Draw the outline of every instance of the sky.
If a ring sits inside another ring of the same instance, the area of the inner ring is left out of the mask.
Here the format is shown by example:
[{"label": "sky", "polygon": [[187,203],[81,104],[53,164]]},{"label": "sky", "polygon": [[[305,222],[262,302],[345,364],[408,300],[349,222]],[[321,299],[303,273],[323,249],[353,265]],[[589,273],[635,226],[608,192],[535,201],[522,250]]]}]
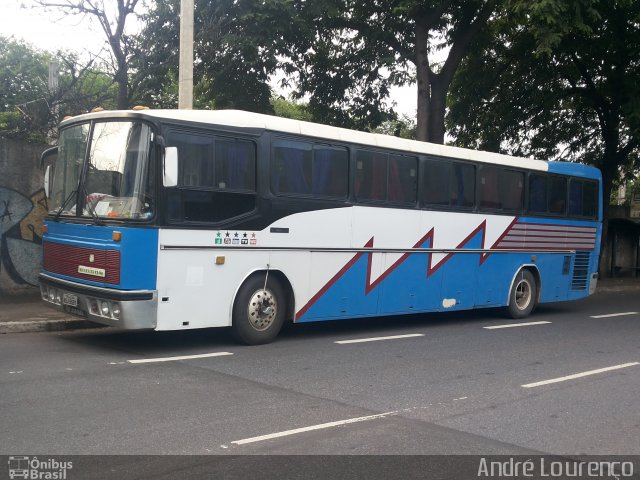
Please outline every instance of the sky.
[{"label": "sky", "polygon": [[[98,25],[89,21],[86,17],[66,17],[44,12],[39,9],[21,7],[25,0],[0,0],[0,34],[5,36],[23,40],[38,48],[51,51],[55,51],[59,49],[75,51],[80,53],[85,52],[97,53],[103,48],[107,48],[103,33]],[[397,103],[396,111],[414,118],[416,113],[416,87],[414,85],[403,87],[394,87],[391,91],[391,100]],[[136,25],[129,22],[135,30]]]}]

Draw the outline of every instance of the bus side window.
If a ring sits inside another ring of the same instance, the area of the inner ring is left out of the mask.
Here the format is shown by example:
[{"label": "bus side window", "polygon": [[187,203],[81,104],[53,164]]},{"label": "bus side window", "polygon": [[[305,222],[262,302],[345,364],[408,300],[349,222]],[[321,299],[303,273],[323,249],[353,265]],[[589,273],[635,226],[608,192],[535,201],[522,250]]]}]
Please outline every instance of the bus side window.
[{"label": "bus side window", "polygon": [[564,215],[566,211],[567,183],[565,178],[551,176],[549,180],[549,204],[548,211],[553,214]]},{"label": "bus side window", "polygon": [[271,174],[271,183],[274,193],[295,194],[307,194],[311,193],[311,171],[312,145],[307,143],[283,140],[277,140],[273,142],[273,162]]},{"label": "bus side window", "polygon": [[453,206],[464,207],[473,207],[475,203],[475,181],[476,177],[475,172],[475,167],[472,165],[455,162],[453,166],[450,187],[450,191],[452,195],[451,203]]},{"label": "bus side window", "polygon": [[213,187],[213,137],[198,135],[181,134],[170,138],[170,145],[178,147],[180,161],[179,186],[207,187]]},{"label": "bus side window", "polygon": [[390,155],[388,161],[389,161],[388,194],[388,199],[391,202],[404,203],[415,203],[416,199],[417,185],[417,158],[397,155]]},{"label": "bus side window", "polygon": [[598,210],[598,188],[597,183],[589,181],[584,181],[584,189],[583,196],[584,200],[583,205],[583,216],[588,217],[596,217]]},{"label": "bus side window", "polygon": [[387,197],[387,155],[383,153],[359,150],[356,156],[356,197],[360,200],[375,200],[384,201]]},{"label": "bus side window", "polygon": [[529,178],[529,193],[528,210],[532,213],[547,213],[547,176],[532,174]]},{"label": "bus side window", "polygon": [[569,189],[569,215],[574,216],[583,216],[583,182],[575,179],[571,179]]},{"label": "bus side window", "polygon": [[485,209],[498,209],[502,208],[502,204],[500,203],[498,177],[499,173],[499,169],[485,166],[481,169],[480,176],[480,208]]},{"label": "bus side window", "polygon": [[424,164],[425,166],[425,182],[422,195],[423,202],[427,205],[433,205],[448,206],[450,202],[450,193],[449,189],[451,172],[451,162],[444,160],[427,159]]},{"label": "bus side window", "polygon": [[319,196],[346,197],[348,190],[348,152],[346,148],[325,146],[314,146],[313,153],[312,184],[312,193]]},{"label": "bus side window", "polygon": [[228,189],[244,191],[255,191],[256,185],[255,174],[256,176],[256,154],[254,142],[232,139],[227,139],[217,138],[215,144],[215,171],[216,187],[220,189]]},{"label": "bus side window", "polygon": [[503,210],[518,211],[522,210],[524,197],[524,174],[520,172],[508,170],[502,170],[500,177],[500,196]]}]

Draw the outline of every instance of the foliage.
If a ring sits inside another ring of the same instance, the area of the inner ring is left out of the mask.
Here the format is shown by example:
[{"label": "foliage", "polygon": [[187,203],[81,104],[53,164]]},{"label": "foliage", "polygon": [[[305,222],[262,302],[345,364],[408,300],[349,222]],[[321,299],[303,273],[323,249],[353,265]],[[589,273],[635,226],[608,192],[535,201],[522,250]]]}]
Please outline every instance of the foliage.
[{"label": "foliage", "polygon": [[373,130],[374,133],[378,133],[395,136],[402,138],[416,140],[416,121],[412,118],[404,115],[399,118],[386,121]]},{"label": "foliage", "polygon": [[[194,19],[195,25],[194,50],[195,59],[194,72],[194,108],[235,108],[264,113],[273,113],[270,101],[272,93],[268,83],[269,77],[277,68],[276,52],[268,48],[273,28],[274,16],[267,23],[262,16],[267,5],[248,0],[211,2],[204,0],[197,0]],[[133,81],[139,88],[139,99],[150,106],[173,107],[177,106],[177,70],[179,55],[179,0],[158,0],[153,8],[143,17],[144,29],[137,39],[132,65],[134,70]],[[259,43],[253,40],[259,36],[263,41]]]},{"label": "foliage", "polygon": [[105,64],[118,87],[116,100],[117,108],[124,109],[130,107],[129,74],[129,62],[131,58],[131,38],[126,34],[125,29],[128,18],[135,14],[137,5],[141,4],[140,0],[99,0],[27,0],[34,8],[41,8],[50,13],[61,13],[86,19],[95,20],[102,31],[109,46],[110,60]]},{"label": "foliage", "polygon": [[[604,198],[608,198],[613,184],[619,175],[633,175],[640,165],[640,2],[629,0],[523,0],[517,5],[524,16],[504,15],[492,22],[489,30],[475,42],[471,54],[464,62],[453,84],[448,123],[451,132],[459,145],[549,159],[561,159],[585,162],[599,167],[603,173]],[[555,11],[574,13],[551,21],[548,13],[537,17],[536,13],[552,4],[557,6]]]},{"label": "foliage", "polygon": [[[23,42],[0,37],[0,136],[43,142],[54,134],[54,128],[62,117],[69,114],[73,115],[90,110],[96,106],[113,107],[115,103],[115,90],[111,78],[98,69],[93,68],[92,62],[83,65],[74,54],[60,52],[53,54],[38,50]],[[50,90],[48,82],[50,61],[55,61],[59,66],[60,75],[57,89]]]},{"label": "foliage", "polygon": [[[387,102],[391,86],[407,84],[415,78],[418,84],[417,139],[442,143],[444,139],[444,124],[445,102],[450,81],[471,40],[484,26],[499,0],[365,0],[358,2],[343,0],[328,0],[323,2],[292,2],[296,15],[286,15],[295,19],[279,38],[288,59],[285,70],[296,81],[299,96],[309,96],[309,107],[315,119],[325,123],[362,129],[372,129],[397,116]],[[444,58],[442,63],[433,62],[434,54]]]},{"label": "foliage", "polygon": [[313,121],[313,118],[310,112],[307,104],[299,103],[295,101],[288,100],[282,97],[275,97],[271,99],[272,107],[275,115],[281,117],[305,121]]}]

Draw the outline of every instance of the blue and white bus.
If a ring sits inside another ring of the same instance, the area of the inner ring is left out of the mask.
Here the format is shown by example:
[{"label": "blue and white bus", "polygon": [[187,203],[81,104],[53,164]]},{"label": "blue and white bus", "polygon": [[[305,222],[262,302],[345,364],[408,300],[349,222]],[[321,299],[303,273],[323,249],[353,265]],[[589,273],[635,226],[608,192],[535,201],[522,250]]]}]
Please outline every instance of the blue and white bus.
[{"label": "blue and white bus", "polygon": [[273,341],[285,321],[304,322],[503,306],[511,317],[527,317],[537,304],[583,298],[595,290],[602,224],[601,177],[599,170],[581,164],[533,160],[433,144],[238,111],[143,110],[88,113],[61,122],[59,145],[44,153],[49,210],[45,223],[43,269],[40,278],[43,300],[99,323],[127,329],[178,330],[229,326],[242,343],[257,344]]}]

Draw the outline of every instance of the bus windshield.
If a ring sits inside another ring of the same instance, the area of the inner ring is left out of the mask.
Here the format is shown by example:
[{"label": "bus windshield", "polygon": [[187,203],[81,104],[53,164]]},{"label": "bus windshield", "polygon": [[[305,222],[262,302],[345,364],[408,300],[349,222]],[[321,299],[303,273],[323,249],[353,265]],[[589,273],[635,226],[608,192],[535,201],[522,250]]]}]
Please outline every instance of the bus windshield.
[{"label": "bus windshield", "polygon": [[[61,211],[61,215],[91,217],[126,219],[149,219],[154,213],[154,201],[153,176],[150,170],[152,163],[149,159],[151,140],[151,131],[149,127],[139,122],[121,121],[113,122],[96,122],[91,130],[89,124],[76,125],[62,131],[60,136],[58,157],[54,166],[51,194],[49,201],[50,213],[55,214]],[[82,172],[86,162],[86,173],[83,178]],[[81,212],[77,207],[76,202],[80,203]]]}]

